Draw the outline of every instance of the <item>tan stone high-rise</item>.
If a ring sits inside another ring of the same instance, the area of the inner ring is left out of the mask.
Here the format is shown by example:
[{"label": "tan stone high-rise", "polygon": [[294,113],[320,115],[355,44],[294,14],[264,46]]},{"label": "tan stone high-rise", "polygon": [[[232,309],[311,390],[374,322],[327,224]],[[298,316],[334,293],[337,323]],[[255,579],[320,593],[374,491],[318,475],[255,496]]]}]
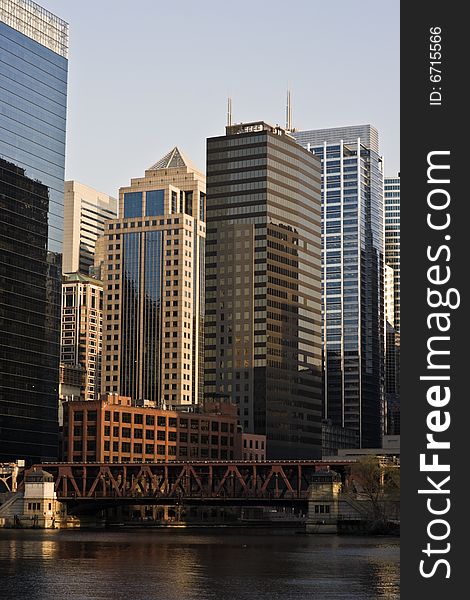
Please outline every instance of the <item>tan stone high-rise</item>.
[{"label": "tan stone high-rise", "polygon": [[102,270],[104,282],[103,361],[102,392],[128,396],[138,402],[149,400],[161,406],[194,404],[202,400],[203,386],[203,351],[205,207],[206,198],[204,176],[176,147],[146,171],[144,177],[130,180],[132,185],[119,189],[119,218],[105,223],[105,258]]},{"label": "tan stone high-rise", "polygon": [[[103,286],[102,282],[81,273],[75,273],[64,276],[62,287],[61,357],[61,364],[64,374],[72,375],[70,368],[81,370],[82,374],[80,389],[80,396],[82,400],[96,400],[100,392],[101,356],[102,340],[102,316]],[[67,399],[68,394],[63,391],[68,387],[61,382],[60,397]]]},{"label": "tan stone high-rise", "polygon": [[65,182],[64,193],[64,232],[62,273],[73,273],[79,271],[87,275],[89,274],[89,268],[93,265],[96,241],[99,236],[103,235],[104,229],[104,221],[117,217],[117,199],[78,182],[73,180]]}]

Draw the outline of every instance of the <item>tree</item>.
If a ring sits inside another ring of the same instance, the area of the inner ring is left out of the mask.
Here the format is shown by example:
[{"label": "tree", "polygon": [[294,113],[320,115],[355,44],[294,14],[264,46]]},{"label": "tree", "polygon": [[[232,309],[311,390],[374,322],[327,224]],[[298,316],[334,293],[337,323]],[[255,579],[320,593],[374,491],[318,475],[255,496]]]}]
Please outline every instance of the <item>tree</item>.
[{"label": "tree", "polygon": [[385,462],[378,457],[374,456],[369,456],[361,459],[352,466],[351,473],[351,481],[355,489],[358,499],[362,499],[368,502],[371,518],[375,526],[385,525],[390,521],[391,517],[396,516],[399,501],[400,491],[400,482],[399,465],[391,462]]}]

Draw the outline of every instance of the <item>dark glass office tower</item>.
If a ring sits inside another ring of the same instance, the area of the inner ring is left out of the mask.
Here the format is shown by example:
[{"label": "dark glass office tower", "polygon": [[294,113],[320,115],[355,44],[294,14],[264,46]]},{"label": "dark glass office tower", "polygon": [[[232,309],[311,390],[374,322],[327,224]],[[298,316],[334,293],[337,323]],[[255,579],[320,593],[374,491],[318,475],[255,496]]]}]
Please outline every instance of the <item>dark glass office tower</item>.
[{"label": "dark glass office tower", "polygon": [[298,132],[294,134],[299,144],[308,149],[322,161],[323,308],[324,396],[324,416],[335,425],[356,432],[361,447],[380,447],[383,428],[384,406],[384,216],[382,162],[379,152],[377,130],[369,125]]},{"label": "dark glass office tower", "polygon": [[321,230],[320,161],[304,149],[283,129],[258,122],[227,127],[225,136],[210,138],[207,143],[206,317],[205,322],[205,395],[229,397],[238,404],[241,424],[246,432],[267,435],[267,456],[271,459],[317,458],[321,456]]},{"label": "dark glass office tower", "polygon": [[25,459],[29,462],[57,458],[60,305],[61,301],[61,255],[62,249],[68,28],[66,23],[29,0],[0,0],[0,259],[0,460]]}]

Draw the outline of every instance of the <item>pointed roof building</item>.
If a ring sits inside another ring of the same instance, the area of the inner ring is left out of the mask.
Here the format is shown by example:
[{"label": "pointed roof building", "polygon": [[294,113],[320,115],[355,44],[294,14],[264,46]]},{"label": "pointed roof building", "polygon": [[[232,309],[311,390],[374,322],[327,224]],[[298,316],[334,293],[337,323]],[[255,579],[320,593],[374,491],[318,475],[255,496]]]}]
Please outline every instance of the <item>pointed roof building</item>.
[{"label": "pointed roof building", "polygon": [[201,172],[185,155],[179,148],[175,146],[172,150],[165,155],[147,170],[149,171],[162,170],[162,169],[185,168],[186,167],[189,172]]}]

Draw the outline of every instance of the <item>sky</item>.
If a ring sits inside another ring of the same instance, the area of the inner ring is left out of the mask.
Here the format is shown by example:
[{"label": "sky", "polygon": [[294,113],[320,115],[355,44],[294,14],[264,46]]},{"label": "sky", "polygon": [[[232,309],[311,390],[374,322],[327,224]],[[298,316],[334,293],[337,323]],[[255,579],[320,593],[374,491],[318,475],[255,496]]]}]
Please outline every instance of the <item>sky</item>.
[{"label": "sky", "polygon": [[384,157],[386,175],[395,175],[399,168],[399,0],[283,0],[180,0],[173,2],[154,0],[37,0],[43,6],[70,24],[69,77],[66,161],[66,179],[74,179],[116,197],[120,186],[128,186],[131,178],[144,176],[144,171],[176,145],[204,172],[206,137],[224,135],[228,95],[232,98],[233,122],[267,121],[272,124],[285,125],[286,89],[291,89],[294,127],[302,130],[370,123],[379,129],[380,149]]}]

